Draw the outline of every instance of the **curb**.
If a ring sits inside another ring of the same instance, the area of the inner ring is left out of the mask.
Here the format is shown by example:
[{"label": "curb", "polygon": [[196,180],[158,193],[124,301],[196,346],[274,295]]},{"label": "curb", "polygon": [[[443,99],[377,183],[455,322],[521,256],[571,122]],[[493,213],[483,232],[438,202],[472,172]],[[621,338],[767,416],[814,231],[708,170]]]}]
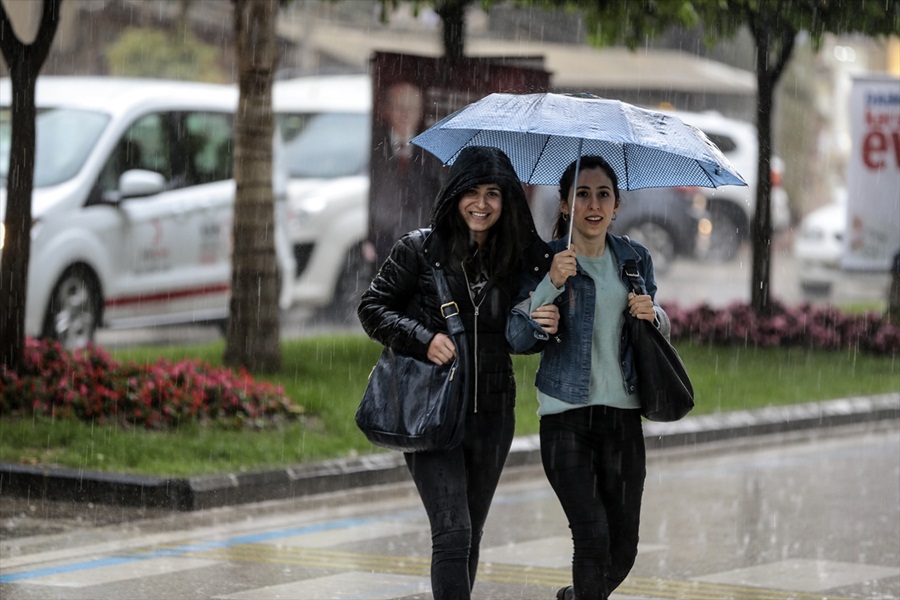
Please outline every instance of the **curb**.
[{"label": "curb", "polygon": [[[0,464],[0,496],[28,497],[54,501],[81,502],[181,511],[185,512],[271,500],[279,500],[405,481],[408,477],[406,465],[400,452],[383,452],[359,458],[326,461],[252,473],[237,473],[187,478],[163,478],[92,472],[73,469]],[[674,449],[732,439],[894,419],[900,419],[900,392],[873,396],[692,417],[673,423],[644,422],[645,441],[648,450]],[[538,435],[515,438],[506,464],[508,468],[541,463]]]}]

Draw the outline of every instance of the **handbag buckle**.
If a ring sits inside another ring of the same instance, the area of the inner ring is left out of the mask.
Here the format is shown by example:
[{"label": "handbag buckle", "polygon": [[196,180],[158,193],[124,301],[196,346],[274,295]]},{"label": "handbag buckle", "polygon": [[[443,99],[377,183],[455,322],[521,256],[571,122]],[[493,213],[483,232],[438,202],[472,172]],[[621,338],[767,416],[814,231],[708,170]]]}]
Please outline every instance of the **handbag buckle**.
[{"label": "handbag buckle", "polygon": [[455,301],[451,301],[441,305],[440,309],[442,316],[446,319],[459,315],[459,311],[457,303]]}]

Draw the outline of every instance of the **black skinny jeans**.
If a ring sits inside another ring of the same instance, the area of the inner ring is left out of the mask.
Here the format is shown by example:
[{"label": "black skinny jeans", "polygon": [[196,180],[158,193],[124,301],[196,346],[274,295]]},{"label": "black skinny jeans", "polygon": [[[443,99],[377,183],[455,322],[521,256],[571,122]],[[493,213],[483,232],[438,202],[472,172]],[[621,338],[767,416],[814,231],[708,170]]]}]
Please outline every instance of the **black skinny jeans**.
[{"label": "black skinny jeans", "polygon": [[601,406],[587,406],[541,417],[540,430],[541,452],[544,469],[568,519],[573,539],[573,584],[576,600],[604,600],[626,577],[633,565],[637,554],[641,502],[646,471],[645,449],[639,410],[627,410]]},{"label": "black skinny jeans", "polygon": [[431,569],[432,591],[435,600],[469,600],[475,580],[482,532],[495,491],[513,439],[515,427],[515,413],[512,407],[501,411],[470,413],[466,422],[466,434],[462,444],[451,451],[410,453],[405,454],[406,461],[430,521],[432,538],[432,564]]}]

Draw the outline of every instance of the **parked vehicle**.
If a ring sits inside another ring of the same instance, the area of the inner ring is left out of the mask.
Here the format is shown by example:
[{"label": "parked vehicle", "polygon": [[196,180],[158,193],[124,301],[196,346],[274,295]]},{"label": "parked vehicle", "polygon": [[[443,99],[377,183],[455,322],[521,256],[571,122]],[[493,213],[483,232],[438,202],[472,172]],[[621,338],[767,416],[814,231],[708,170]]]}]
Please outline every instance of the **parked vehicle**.
[{"label": "parked vehicle", "polygon": [[[228,317],[231,277],[231,241],[235,183],[232,177],[233,147],[233,117],[239,94],[234,86],[153,80],[69,77],[38,77],[36,92],[36,142],[31,253],[28,277],[25,335],[55,338],[71,349],[90,343],[97,327],[124,328],[187,323],[221,323]],[[11,85],[8,78],[0,81],[0,215],[5,214],[11,116]],[[278,227],[274,234],[281,277],[281,309],[291,306],[294,265],[285,229]],[[284,224],[286,177],[280,162],[280,140],[276,140],[275,188],[277,225]]]},{"label": "parked vehicle", "polygon": [[[651,253],[657,275],[664,274],[678,258],[695,258],[700,229],[704,226],[709,227],[709,216],[705,209],[706,198],[696,187],[666,187],[634,190],[620,192],[621,202],[615,222],[611,224],[610,232],[620,235],[626,235],[648,247]],[[530,190],[531,206],[539,234],[546,240],[551,239],[558,211],[558,189],[552,186],[532,186]]]},{"label": "parked vehicle", "polygon": [[809,299],[830,297],[833,282],[839,274],[841,260],[845,250],[845,239],[847,227],[847,193],[845,188],[838,188],[832,202],[809,213],[802,219],[794,243],[794,253],[797,263],[798,282],[802,292]]},{"label": "parked vehicle", "polygon": [[276,81],[273,90],[273,105],[285,144],[285,158],[289,174],[288,193],[287,228],[296,264],[295,299],[299,305],[315,308],[332,307],[344,312],[355,308],[361,286],[368,284],[369,268],[363,260],[362,249],[368,226],[369,165],[371,130],[372,80],[366,75],[318,76]]},{"label": "parked vehicle", "polygon": [[[305,77],[274,82],[273,107],[284,136],[290,178],[288,208],[288,230],[297,266],[295,288],[296,303],[307,307],[336,309],[344,313],[354,310],[358,295],[372,273],[362,257],[362,245],[367,235],[369,182],[368,163],[371,140],[372,81],[368,75],[334,75]],[[687,188],[661,188],[628,192],[615,229],[650,246],[657,269],[662,273],[677,256],[695,256],[698,229],[706,236],[703,256],[725,259],[733,257],[752,223],[756,166],[756,136],[754,126],[713,113],[676,113],[680,118],[708,133],[751,184],[749,188],[730,186],[714,190]],[[547,216],[541,213],[555,208],[555,189],[536,185],[532,191],[532,208],[540,228]],[[774,220],[778,229],[789,225],[786,193],[777,184],[773,191]],[[544,226],[540,233],[547,237]]]},{"label": "parked vehicle", "polygon": [[665,188],[651,188],[621,192],[622,201],[615,221],[610,228],[612,232],[625,235],[644,244],[650,250],[656,273],[660,275],[667,272],[676,258],[694,258],[696,254],[698,237],[701,224],[708,223],[709,216],[705,208],[707,201],[697,187],[669,187]]},{"label": "parked vehicle", "polygon": [[[751,123],[726,117],[716,112],[695,112],[671,111],[675,116],[701,130],[717,145],[745,179],[747,186],[725,186],[718,188],[701,188],[708,201],[707,207],[712,225],[703,256],[712,260],[730,260],[736,255],[742,243],[749,238],[755,215],[758,161],[758,143],[756,126]],[[790,211],[788,195],[782,186],[783,160],[774,155],[771,162],[771,177],[772,187],[770,200],[773,231],[778,232],[785,230],[790,224]]]}]

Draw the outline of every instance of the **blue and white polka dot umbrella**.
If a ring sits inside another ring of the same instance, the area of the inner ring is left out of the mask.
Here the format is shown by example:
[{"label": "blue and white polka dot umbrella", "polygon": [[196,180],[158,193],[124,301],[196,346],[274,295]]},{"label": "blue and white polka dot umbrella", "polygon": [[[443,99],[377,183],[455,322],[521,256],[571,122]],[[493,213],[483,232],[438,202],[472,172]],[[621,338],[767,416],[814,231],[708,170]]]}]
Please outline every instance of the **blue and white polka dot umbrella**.
[{"label": "blue and white polka dot umbrella", "polygon": [[410,141],[431,152],[446,164],[452,164],[462,149],[468,146],[490,146],[500,148],[509,156],[521,181],[530,184],[557,185],[563,170],[577,158],[588,155],[599,155],[606,159],[616,172],[621,190],[655,187],[682,186],[716,187],[722,185],[746,185],[745,181],[715,144],[701,131],[666,113],[644,109],[619,101],[590,96],[547,93],[518,95],[495,93],[452,113]]}]

